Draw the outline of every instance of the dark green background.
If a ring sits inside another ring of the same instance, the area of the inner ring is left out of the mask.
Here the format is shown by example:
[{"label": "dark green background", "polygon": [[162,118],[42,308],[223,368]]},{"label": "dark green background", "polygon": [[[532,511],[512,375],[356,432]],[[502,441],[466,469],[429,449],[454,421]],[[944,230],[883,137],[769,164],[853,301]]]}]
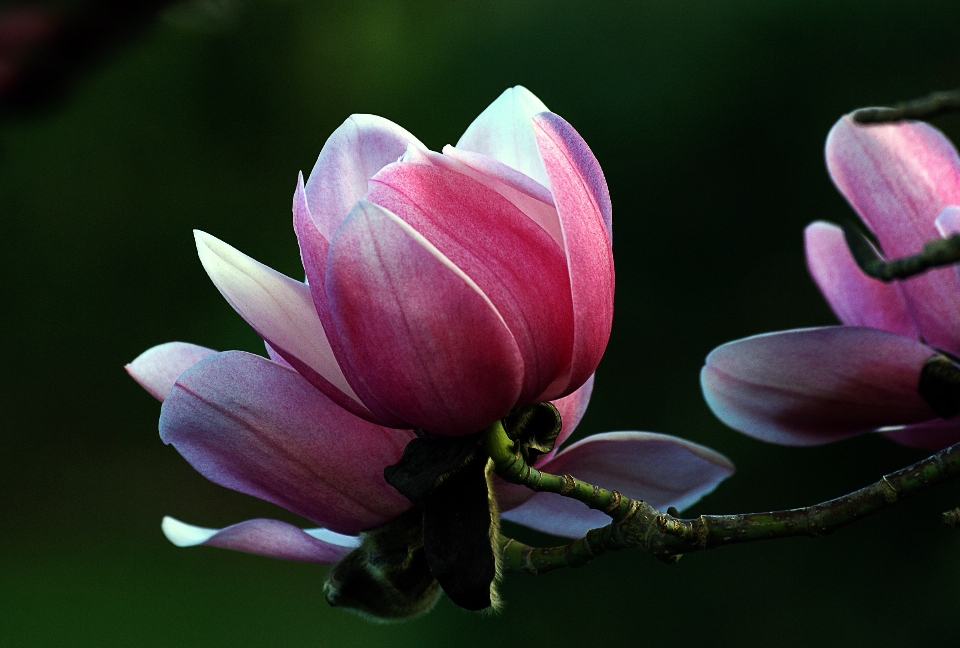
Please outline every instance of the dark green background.
[{"label": "dark green background", "polygon": [[[194,11],[167,19],[81,81],[72,95],[52,113],[0,124],[0,275],[2,279],[3,385],[0,391],[0,646],[377,646],[602,645],[950,645],[956,641],[960,603],[960,534],[939,523],[939,513],[960,503],[960,489],[951,484],[826,538],[784,540],[687,556],[670,568],[637,551],[607,556],[580,570],[505,579],[506,608],[500,615],[470,615],[444,600],[430,616],[401,625],[375,626],[327,606],[320,590],[327,568],[204,548],[176,549],[159,532],[162,515],[215,527],[260,515],[298,521],[283,510],[207,483],[156,436],[159,407],[121,368],[148,346],[171,340],[260,351],[259,340],[219,296],[196,259],[190,228],[202,228],[281,271],[300,275],[289,207],[298,171],[309,172],[325,138],[353,111],[380,114],[406,127],[434,149],[455,141],[473,118],[508,85],[524,84],[580,130],[605,169],[614,203],[617,301],[613,336],[579,434],[635,429],[673,433],[711,446],[732,457],[740,472],[689,512],[722,513],[799,506],[842,494],[923,456],[873,436],[813,449],[780,448],[751,440],[716,422],[701,399],[697,375],[705,354],[724,341],[760,332],[835,322],[804,268],[801,232],[813,218],[842,219],[849,210],[828,179],[821,154],[825,135],[839,115],[859,106],[892,102],[960,84],[960,7],[955,0],[910,3],[782,0],[606,2],[514,0],[231,3],[216,21]],[[937,124],[960,139],[960,119],[944,118]]]}]

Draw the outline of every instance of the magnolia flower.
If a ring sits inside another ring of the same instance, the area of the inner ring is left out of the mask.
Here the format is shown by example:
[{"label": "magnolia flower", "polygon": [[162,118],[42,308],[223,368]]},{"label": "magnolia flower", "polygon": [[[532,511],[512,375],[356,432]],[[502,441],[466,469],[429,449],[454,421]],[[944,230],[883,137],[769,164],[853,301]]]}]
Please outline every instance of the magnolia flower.
[{"label": "magnolia flower", "polygon": [[[412,504],[384,481],[384,468],[397,463],[415,427],[440,435],[460,435],[481,430],[521,405],[550,401],[559,411],[563,425],[555,447],[535,462],[542,470],[569,473],[660,507],[688,507],[734,471],[728,459],[704,447],[668,436],[641,432],[601,433],[557,451],[574,430],[589,401],[595,368],[607,342],[612,312],[611,207],[600,167],[576,131],[521,86],[508,90],[473,122],[455,147],[434,154],[399,126],[375,116],[354,115],[327,142],[307,183],[299,180],[292,208],[308,285],[279,274],[206,234],[196,235],[201,262],[225,297],[265,340],[270,359],[238,351],[218,352],[177,341],[149,349],[126,367],[131,376],[163,403],[159,432],[203,475],[220,485],[273,502],[323,527],[304,530],[276,520],[251,520],[219,530],[196,527],[166,517],[162,530],[178,546],[211,545],[282,558],[332,563],[358,545],[357,535],[399,518]],[[496,494],[504,518],[556,535],[578,537],[609,519],[573,500],[497,482]]]},{"label": "magnolia flower", "polygon": [[[788,445],[820,444],[876,430],[901,443],[936,450],[960,441],[960,419],[942,420],[918,391],[921,371],[928,359],[943,352],[960,357],[960,285],[953,269],[937,269],[901,282],[886,284],[866,276],[855,263],[839,226],[817,221],[805,230],[806,257],[810,273],[843,326],[795,330],[759,335],[726,344],[709,353],[701,377],[705,398],[716,415],[728,425],[758,439]],[[895,258],[917,253],[928,240],[960,231],[960,160],[954,147],[937,129],[920,122],[859,127],[849,115],[833,126],[826,143],[826,162],[833,181],[875,235],[884,254]]]}]

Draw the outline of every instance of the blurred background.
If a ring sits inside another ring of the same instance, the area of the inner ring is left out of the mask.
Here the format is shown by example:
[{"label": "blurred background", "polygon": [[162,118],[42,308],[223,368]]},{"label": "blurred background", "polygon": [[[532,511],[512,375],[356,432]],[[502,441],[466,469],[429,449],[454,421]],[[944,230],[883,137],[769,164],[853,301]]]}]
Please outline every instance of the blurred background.
[{"label": "blurred background", "polygon": [[[948,484],[828,537],[782,540],[689,555],[669,567],[638,551],[604,556],[583,569],[505,578],[506,606],[500,615],[467,614],[444,599],[431,615],[399,625],[376,626],[326,605],[320,588],[328,568],[205,548],[176,549],[159,532],[163,515],[215,528],[260,515],[304,523],[276,507],[213,485],[193,471],[156,433],[159,404],[127,377],[122,366],[151,345],[173,340],[262,353],[262,343],[217,293],[197,260],[191,229],[202,228],[288,275],[301,275],[289,209],[298,171],[309,172],[326,137],[352,112],[376,113],[399,123],[435,150],[456,140],[473,118],[508,86],[522,83],[579,129],[604,168],[614,203],[617,298],[613,336],[577,437],[609,430],[647,430],[679,435],[719,450],[735,461],[739,472],[687,514],[748,512],[806,505],[846,493],[924,456],[879,437],[863,437],[820,448],[787,449],[750,440],[715,421],[701,398],[697,374],[708,351],[725,341],[761,332],[836,322],[803,266],[802,229],[812,219],[842,220],[850,211],[827,177],[822,152],[827,131],[843,113],[960,85],[960,6],[953,0],[859,2],[848,0],[582,2],[578,0],[214,0],[140,3],[127,15],[108,2],[48,3],[58,18],[33,31],[34,44],[56,43],[55,30],[81,21],[89,29],[37,65],[45,72],[25,83],[16,48],[0,49],[0,90],[7,82],[0,120],[0,282],[4,347],[0,396],[0,646],[187,646],[476,647],[509,641],[605,646],[700,642],[741,646],[872,645],[951,644],[960,626],[960,532],[941,525],[939,513],[960,504],[960,484]],[[960,137],[960,117],[935,122],[956,142]],[[525,541],[549,544],[556,540],[507,527]]]}]

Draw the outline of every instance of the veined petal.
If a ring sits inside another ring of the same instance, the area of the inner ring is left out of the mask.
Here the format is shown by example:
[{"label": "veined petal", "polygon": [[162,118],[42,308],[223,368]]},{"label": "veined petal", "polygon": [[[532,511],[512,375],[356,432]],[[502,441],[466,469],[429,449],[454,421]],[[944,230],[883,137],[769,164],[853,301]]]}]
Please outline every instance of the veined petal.
[{"label": "veined petal", "polygon": [[880,433],[898,443],[910,447],[928,450],[940,450],[960,442],[960,419],[953,419],[949,420],[938,420],[903,426],[895,430],[880,429]]},{"label": "veined petal", "polygon": [[701,383],[707,403],[718,418],[731,427],[761,440],[787,445],[816,445],[845,438],[885,426],[910,424],[935,419],[935,414],[917,392],[920,373],[924,363],[935,352],[917,340],[869,328],[843,326],[796,330],[760,335],[724,344],[710,352],[701,374]]},{"label": "veined petal", "polygon": [[533,118],[534,131],[551,185],[562,228],[573,302],[574,321],[574,346],[569,378],[544,395],[547,400],[568,394],[586,381],[596,368],[609,340],[613,314],[614,274],[610,224],[609,197],[601,170],[588,146],[570,125],[561,118],[551,113],[542,113]]},{"label": "veined petal", "polygon": [[398,461],[406,444],[414,436],[410,431],[392,430],[371,424],[342,409],[295,372],[259,356],[235,351],[211,355],[182,374],[162,407],[160,422],[161,439],[173,445],[198,472],[217,484],[275,503],[338,533],[353,534],[383,524],[409,508],[409,502],[383,480],[383,468]]},{"label": "veined petal", "polygon": [[329,137],[322,150],[305,186],[305,194],[310,212],[320,234],[329,241],[356,202],[364,196],[367,190],[367,181],[383,167],[398,160],[409,144],[424,148],[417,138],[395,123],[376,115],[356,114],[350,117]]},{"label": "veined petal", "polygon": [[252,519],[220,529],[210,529],[187,524],[168,516],[163,518],[162,529],[169,541],[179,547],[212,546],[281,559],[332,564],[337,562],[359,544],[359,537],[337,534],[324,529],[302,529],[278,520],[266,519]]},{"label": "veined petal", "polygon": [[477,284],[412,227],[386,209],[363,200],[357,204],[332,241],[327,267],[326,288],[332,316],[342,345],[359,377],[381,405],[412,426],[435,433],[455,435],[472,433],[505,416],[518,400],[523,376],[523,362],[517,344],[500,314]]},{"label": "veined petal", "polygon": [[546,187],[550,189],[550,180],[540,157],[530,121],[533,116],[549,109],[534,95],[521,85],[506,90],[472,122],[457,143],[456,148],[487,155],[523,173]]},{"label": "veined petal", "polygon": [[[906,122],[889,125],[857,126],[848,115],[834,126],[827,139],[826,154],[828,169],[835,184],[874,232],[885,255],[889,258],[911,255],[920,251],[924,243],[938,236],[934,221],[945,205],[960,204],[960,159],[951,143],[936,129],[922,122]],[[948,268],[927,272],[902,283],[902,288],[913,319],[922,338],[931,345],[955,353],[960,353],[960,294],[953,271]]]},{"label": "veined petal", "polygon": [[913,338],[919,336],[911,318],[899,283],[885,283],[867,276],[859,269],[848,248],[841,228],[830,223],[819,221],[808,226],[804,232],[807,263],[810,273],[837,317],[845,325],[870,327]]},{"label": "veined petal", "polygon": [[[701,445],[667,435],[643,432],[610,432],[589,437],[565,449],[543,466],[543,470],[555,474],[572,474],[585,481],[618,491],[631,498],[642,500],[661,510],[671,506],[681,509],[688,507],[716,488],[718,484],[734,473],[734,466],[726,457]],[[601,512],[589,509],[580,502],[551,493],[538,493],[521,505],[503,513],[502,518],[551,534],[566,537],[581,537],[590,529],[609,524],[610,518]]]},{"label": "veined petal", "polygon": [[266,341],[299,372],[340,406],[369,420],[375,420],[348,383],[334,355],[317,313],[308,287],[258,262],[218,239],[201,231],[195,231],[198,252],[203,266],[220,292],[230,304],[256,331]]},{"label": "veined petal", "polygon": [[545,230],[562,250],[564,246],[558,214],[550,191],[544,186],[512,168],[488,156],[472,152],[460,150],[448,145],[444,147],[442,156],[434,153],[432,159],[458,172],[466,174],[503,196]]},{"label": "veined petal", "polygon": [[124,367],[128,374],[153,396],[162,402],[166,398],[177,379],[183,372],[204,358],[217,351],[193,344],[181,342],[170,342],[150,348]]},{"label": "veined petal", "polygon": [[388,166],[372,179],[366,199],[392,212],[419,233],[474,282],[499,312],[516,341],[523,359],[523,387],[518,399],[521,404],[533,403],[570,364],[574,321],[566,264],[561,250],[547,233],[502,196],[465,175],[450,172],[438,166],[400,163]]}]

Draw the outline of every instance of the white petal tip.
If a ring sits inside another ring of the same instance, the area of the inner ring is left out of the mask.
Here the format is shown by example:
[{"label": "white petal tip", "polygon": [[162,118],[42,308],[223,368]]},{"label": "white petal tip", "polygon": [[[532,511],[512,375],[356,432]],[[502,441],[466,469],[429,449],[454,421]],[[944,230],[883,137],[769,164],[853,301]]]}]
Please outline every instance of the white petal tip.
[{"label": "white petal tip", "polygon": [[179,547],[187,547],[201,545],[216,534],[217,530],[199,527],[184,523],[172,517],[167,516],[162,520],[161,528],[164,534],[171,543]]}]

